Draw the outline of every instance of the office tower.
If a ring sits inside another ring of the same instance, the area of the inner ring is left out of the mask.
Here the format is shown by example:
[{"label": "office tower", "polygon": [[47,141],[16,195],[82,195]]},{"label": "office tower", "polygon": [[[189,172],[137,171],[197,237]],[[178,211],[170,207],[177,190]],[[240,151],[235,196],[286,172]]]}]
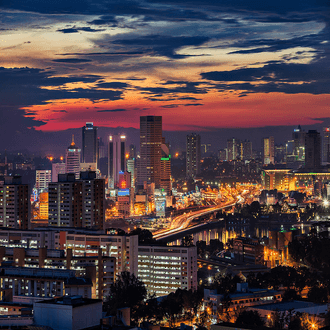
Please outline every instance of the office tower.
[{"label": "office tower", "polygon": [[219,150],[218,151],[218,159],[221,161],[226,161],[227,159],[227,149],[221,149]]},{"label": "office tower", "polygon": [[194,177],[198,174],[200,173],[201,151],[200,135],[198,135],[194,133],[186,136],[186,176],[189,177]]},{"label": "office tower", "polygon": [[281,145],[275,145],[274,150],[274,158],[277,163],[281,163],[285,162],[287,157],[286,156],[287,147],[285,145],[279,144]]},{"label": "office tower", "polygon": [[295,157],[296,161],[304,161],[305,157],[305,136],[306,132],[302,130],[300,125],[299,124],[298,128],[294,129],[294,132],[292,133],[293,147],[293,154]]},{"label": "office tower", "polygon": [[322,157],[322,161],[325,163],[330,163],[330,127],[324,127],[323,130],[323,140]]},{"label": "office tower", "polygon": [[116,135],[110,135],[109,138],[108,162],[108,185],[110,189],[114,189],[118,186],[119,178],[119,172],[125,172],[126,168],[126,160],[125,156],[126,142],[126,136],[122,134]]},{"label": "office tower", "polygon": [[197,290],[197,250],[196,246],[188,247],[179,247],[175,246],[167,247],[142,246],[138,248],[138,276],[144,283],[149,294],[154,294],[158,297],[167,295],[179,289],[188,290]]},{"label": "office tower", "polygon": [[169,149],[169,147],[167,144],[163,143],[161,146],[162,151],[161,164],[161,177],[160,188],[165,191],[167,195],[171,195],[172,186],[171,181],[171,157]]},{"label": "office tower", "polygon": [[270,164],[274,164],[275,149],[274,144],[274,137],[270,136],[272,137],[264,138],[263,141],[263,148],[264,164],[266,165]]},{"label": "office tower", "polygon": [[126,163],[127,165],[127,172],[131,173],[131,187],[135,188],[135,159],[128,159]]},{"label": "office tower", "polygon": [[98,127],[93,126],[93,122],[88,122],[87,121],[86,126],[82,127],[82,162],[85,163],[96,163],[98,164],[99,153],[98,148],[98,144],[97,131]]},{"label": "office tower", "polygon": [[30,209],[30,193],[28,184],[22,184],[21,176],[15,176],[13,177],[5,177],[3,181],[0,184],[0,227],[6,227],[20,229],[29,229]]},{"label": "office tower", "polygon": [[241,152],[240,145],[240,140],[233,138],[227,140],[227,161],[230,161],[235,160],[239,157],[240,157]]},{"label": "office tower", "polygon": [[252,150],[252,142],[248,140],[244,140],[246,141],[242,141],[240,147],[241,147],[240,152],[240,156],[241,160],[246,161],[244,160],[249,160],[253,159]]},{"label": "office tower", "polygon": [[39,193],[48,189],[48,183],[52,181],[52,175],[51,170],[36,170],[36,184],[35,186]]},{"label": "office tower", "polygon": [[73,173],[59,175],[59,181],[56,183],[49,183],[49,226],[68,227],[80,227],[100,229],[104,229],[105,211],[105,181],[102,179],[96,179],[96,175],[95,172],[82,172],[78,181]]},{"label": "office tower", "polygon": [[53,163],[52,165],[52,169],[51,174],[52,172],[52,178],[51,182],[57,182],[58,180],[58,174],[65,174],[66,172],[66,164],[64,163]]},{"label": "office tower", "polygon": [[320,168],[321,164],[321,140],[320,133],[315,130],[310,130],[306,133],[305,140],[305,168],[309,170],[312,170]]},{"label": "office tower", "polygon": [[136,159],[136,146],[132,144],[129,146],[129,158],[132,159]]},{"label": "office tower", "polygon": [[102,138],[99,137],[98,140],[98,145],[99,155],[99,159],[104,158],[108,157],[107,156],[107,147]]},{"label": "office tower", "polygon": [[203,156],[204,156],[209,152],[211,148],[211,144],[201,144],[201,151]]},{"label": "office tower", "polygon": [[68,173],[74,173],[76,179],[79,179],[80,175],[80,149],[76,147],[75,143],[74,142],[74,137],[72,134],[72,141],[71,145],[67,148],[66,155],[66,161],[65,172]]},{"label": "office tower", "polygon": [[140,116],[140,158],[138,176],[138,184],[143,185],[145,181],[147,184],[154,183],[156,188],[160,188],[161,166],[161,155],[162,133],[162,116]]}]

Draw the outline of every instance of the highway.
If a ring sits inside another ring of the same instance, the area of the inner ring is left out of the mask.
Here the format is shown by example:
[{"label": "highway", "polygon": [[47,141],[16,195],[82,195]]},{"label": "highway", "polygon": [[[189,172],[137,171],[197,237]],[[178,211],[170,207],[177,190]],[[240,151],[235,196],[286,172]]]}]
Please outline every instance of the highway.
[{"label": "highway", "polygon": [[[153,237],[157,240],[172,235],[181,231],[185,229],[190,225],[191,221],[198,217],[214,212],[221,210],[225,208],[232,207],[236,204],[236,201],[230,203],[220,204],[216,206],[208,208],[207,210],[203,210],[192,212],[188,214],[184,214],[175,218],[172,222],[170,228],[170,229],[154,234]],[[195,226],[193,227],[198,227],[199,225]]]},{"label": "highway", "polygon": [[[220,203],[218,205],[205,209],[192,212],[175,217],[172,221],[169,229],[158,231],[153,234],[153,238],[159,240],[178,233],[183,230],[187,229],[190,225],[192,221],[196,218],[206,215],[210,213],[219,211],[223,209],[235,206],[235,204],[240,203],[244,203],[245,199],[243,196],[250,193],[249,190],[245,190],[241,195],[227,197],[229,201]],[[204,223],[194,226],[195,229],[199,226],[204,225]]]}]

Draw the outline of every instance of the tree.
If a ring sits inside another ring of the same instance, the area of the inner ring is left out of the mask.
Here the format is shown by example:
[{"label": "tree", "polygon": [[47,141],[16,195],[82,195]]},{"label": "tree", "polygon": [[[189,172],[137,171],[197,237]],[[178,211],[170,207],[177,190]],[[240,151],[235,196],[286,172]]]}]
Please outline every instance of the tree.
[{"label": "tree", "polygon": [[286,289],[284,293],[282,299],[284,301],[293,300],[297,300],[301,299],[301,298],[300,294],[299,296],[295,289]]},{"label": "tree", "polygon": [[168,321],[170,327],[174,327],[176,323],[177,318],[182,314],[183,304],[181,295],[180,295],[177,290],[175,293],[171,293],[162,300],[160,306],[164,315]]},{"label": "tree", "polygon": [[195,245],[193,243],[193,237],[192,235],[188,235],[188,236],[183,237],[181,241],[181,246],[188,247]]},{"label": "tree", "polygon": [[138,235],[138,240],[140,245],[147,244],[153,244],[157,241],[153,238],[153,234],[150,231],[146,229],[136,228],[129,234],[132,235]]},{"label": "tree", "polygon": [[316,286],[312,286],[308,292],[307,296],[308,300],[313,302],[316,303],[326,303],[328,300],[328,294],[326,289]]},{"label": "tree", "polygon": [[249,311],[243,310],[238,316],[236,321],[235,324],[240,327],[249,327],[253,328],[261,326],[264,326],[265,324],[264,320],[261,318],[260,314],[256,311]]},{"label": "tree", "polygon": [[145,299],[147,295],[147,291],[145,287],[143,282],[138,279],[135,275],[128,272],[123,272],[119,275],[118,275],[115,283],[111,285],[110,290],[110,294],[104,306],[106,311],[108,315],[114,315],[119,308],[127,307],[131,307],[131,318],[136,320],[135,315],[139,306]]}]

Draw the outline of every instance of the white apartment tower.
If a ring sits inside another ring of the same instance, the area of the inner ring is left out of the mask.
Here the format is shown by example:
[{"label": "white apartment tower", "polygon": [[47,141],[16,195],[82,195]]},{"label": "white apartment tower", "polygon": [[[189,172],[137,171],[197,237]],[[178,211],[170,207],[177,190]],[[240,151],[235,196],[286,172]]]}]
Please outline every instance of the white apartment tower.
[{"label": "white apartment tower", "polygon": [[80,149],[76,147],[74,140],[74,135],[72,135],[72,141],[66,152],[66,162],[65,169],[66,173],[74,173],[76,179],[79,179],[80,167],[80,154],[81,150]]},{"label": "white apartment tower", "polygon": [[139,246],[138,251],[138,276],[144,283],[149,293],[158,296],[164,296],[176,291],[177,289],[196,290],[197,288],[197,246],[187,247],[181,247],[171,246],[167,247],[159,246]]}]

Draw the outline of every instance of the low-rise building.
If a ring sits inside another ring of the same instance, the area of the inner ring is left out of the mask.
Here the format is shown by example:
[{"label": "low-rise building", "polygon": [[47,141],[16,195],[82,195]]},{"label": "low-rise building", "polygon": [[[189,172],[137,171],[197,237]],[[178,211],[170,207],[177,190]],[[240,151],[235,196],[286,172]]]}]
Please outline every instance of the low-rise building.
[{"label": "low-rise building", "polygon": [[99,325],[102,318],[102,301],[97,299],[90,299],[79,296],[65,296],[63,297],[35,302],[33,306],[34,312],[34,323],[38,326],[45,326],[50,327],[54,330],[78,330],[93,327]]},{"label": "low-rise building", "polygon": [[[237,283],[237,288],[236,292],[229,294],[230,302],[230,310],[233,311],[240,307],[248,307],[250,306],[280,302],[282,298],[282,294],[281,291],[263,289],[259,289],[249,288],[247,283]],[[224,298],[224,294],[218,294],[216,290],[204,289],[204,305],[211,308],[212,318],[217,321],[217,314],[219,306],[221,305]]]},{"label": "low-rise building", "polygon": [[3,266],[0,267],[0,283],[1,291],[5,291],[8,289],[12,289],[12,297],[21,296],[29,298],[25,303],[30,303],[37,298],[51,298],[64,295],[70,295],[77,292],[87,298],[91,298],[91,293],[92,283],[89,279],[83,278],[76,278],[74,270],[65,270],[23,267]]},{"label": "low-rise building", "polygon": [[[116,259],[113,257],[103,256],[101,250],[99,250],[97,256],[73,256],[72,250],[52,250],[44,248],[35,249],[13,248],[7,248],[2,246],[0,249],[0,262],[12,262],[13,265],[17,267],[22,267],[56,269],[68,269],[76,271],[74,276],[86,278],[92,282],[92,287],[91,298],[106,299],[110,291],[110,287],[114,282],[116,271]],[[70,285],[68,281],[67,286]]]}]

